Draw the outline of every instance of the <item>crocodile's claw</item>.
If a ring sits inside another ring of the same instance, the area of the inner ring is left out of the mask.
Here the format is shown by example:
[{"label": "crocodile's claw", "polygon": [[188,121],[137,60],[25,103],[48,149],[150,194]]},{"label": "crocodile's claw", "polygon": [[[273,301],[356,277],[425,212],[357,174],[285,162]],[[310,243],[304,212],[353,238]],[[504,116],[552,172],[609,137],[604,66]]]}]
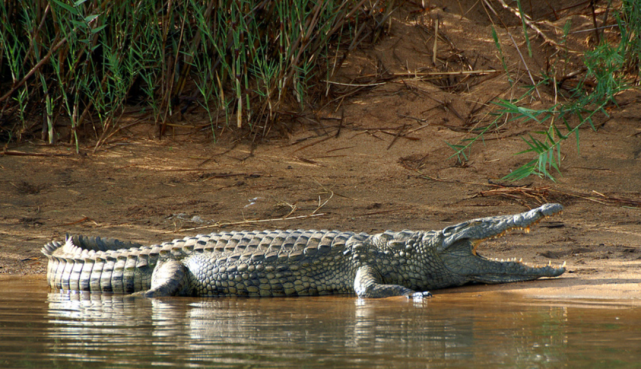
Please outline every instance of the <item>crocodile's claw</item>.
[{"label": "crocodile's claw", "polygon": [[424,291],[422,292],[416,292],[407,296],[408,299],[418,300],[422,300],[423,298],[427,298],[432,297],[432,294],[428,291]]}]

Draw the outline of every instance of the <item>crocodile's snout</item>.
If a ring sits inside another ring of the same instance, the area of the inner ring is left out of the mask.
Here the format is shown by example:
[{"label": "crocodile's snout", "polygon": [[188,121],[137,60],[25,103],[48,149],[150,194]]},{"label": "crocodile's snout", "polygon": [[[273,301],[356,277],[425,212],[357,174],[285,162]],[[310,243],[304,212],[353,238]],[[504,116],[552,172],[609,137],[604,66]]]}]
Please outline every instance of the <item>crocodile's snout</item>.
[{"label": "crocodile's snout", "polygon": [[515,229],[521,229],[526,232],[530,232],[530,227],[547,217],[555,215],[561,212],[564,208],[559,204],[547,204],[527,212],[513,215],[482,218],[469,221],[458,225],[458,229],[450,234],[443,242],[444,246],[439,249],[439,256],[443,259],[444,263],[452,273],[477,282],[490,283],[502,283],[531,280],[543,277],[557,277],[565,272],[565,263],[557,268],[551,266],[533,267],[515,259],[506,261],[492,260],[477,255],[476,249],[483,240],[500,237],[509,231]]}]

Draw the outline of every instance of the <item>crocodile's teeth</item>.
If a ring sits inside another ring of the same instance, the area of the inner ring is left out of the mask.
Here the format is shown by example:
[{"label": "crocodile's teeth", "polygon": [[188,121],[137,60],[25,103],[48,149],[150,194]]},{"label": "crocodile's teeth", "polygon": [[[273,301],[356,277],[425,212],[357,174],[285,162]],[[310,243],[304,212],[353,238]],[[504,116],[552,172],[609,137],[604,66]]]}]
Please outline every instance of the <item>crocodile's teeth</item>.
[{"label": "crocodile's teeth", "polygon": [[522,257],[521,259],[520,257],[519,262],[521,262],[522,264],[523,260]]},{"label": "crocodile's teeth", "polygon": [[524,230],[525,233],[530,233],[530,227],[526,227]]},{"label": "crocodile's teeth", "polygon": [[562,267],[566,267],[566,261],[564,261],[562,265]]},{"label": "crocodile's teeth", "polygon": [[548,266],[551,266],[551,261],[548,261]]}]

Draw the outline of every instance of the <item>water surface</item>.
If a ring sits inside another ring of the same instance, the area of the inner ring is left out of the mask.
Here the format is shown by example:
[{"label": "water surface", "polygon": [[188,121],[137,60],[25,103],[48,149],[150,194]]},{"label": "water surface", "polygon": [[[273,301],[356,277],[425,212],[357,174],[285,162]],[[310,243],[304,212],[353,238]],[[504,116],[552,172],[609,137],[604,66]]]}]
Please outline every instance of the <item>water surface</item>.
[{"label": "water surface", "polygon": [[432,299],[419,302],[398,298],[360,300],[351,296],[288,298],[174,298],[150,299],[111,295],[50,292],[43,278],[0,278],[0,368],[121,368],[162,366],[189,367],[289,367],[412,368],[560,368],[641,368],[641,308],[625,302],[524,299],[512,294],[470,292],[465,289],[438,291]]}]

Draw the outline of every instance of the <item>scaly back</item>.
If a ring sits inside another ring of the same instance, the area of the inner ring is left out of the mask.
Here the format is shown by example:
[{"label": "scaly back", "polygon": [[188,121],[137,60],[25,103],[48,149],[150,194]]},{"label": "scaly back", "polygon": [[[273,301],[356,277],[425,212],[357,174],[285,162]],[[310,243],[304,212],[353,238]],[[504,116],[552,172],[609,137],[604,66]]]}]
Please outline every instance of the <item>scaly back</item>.
[{"label": "scaly back", "polygon": [[106,285],[104,273],[96,274],[97,266],[108,265],[112,270],[112,276],[128,276],[127,270],[152,268],[160,258],[169,258],[182,259],[192,254],[206,254],[209,260],[216,260],[216,264],[235,264],[239,262],[260,262],[265,263],[291,261],[316,255],[339,254],[355,243],[360,243],[370,236],[365,233],[360,233],[320,230],[280,230],[266,231],[238,231],[216,233],[187,237],[156,245],[146,246],[136,243],[96,237],[76,236],[68,237],[64,243],[53,241],[44,246],[42,251],[49,259],[47,278],[53,289],[94,290],[90,285],[91,280],[100,277],[102,285]]}]

